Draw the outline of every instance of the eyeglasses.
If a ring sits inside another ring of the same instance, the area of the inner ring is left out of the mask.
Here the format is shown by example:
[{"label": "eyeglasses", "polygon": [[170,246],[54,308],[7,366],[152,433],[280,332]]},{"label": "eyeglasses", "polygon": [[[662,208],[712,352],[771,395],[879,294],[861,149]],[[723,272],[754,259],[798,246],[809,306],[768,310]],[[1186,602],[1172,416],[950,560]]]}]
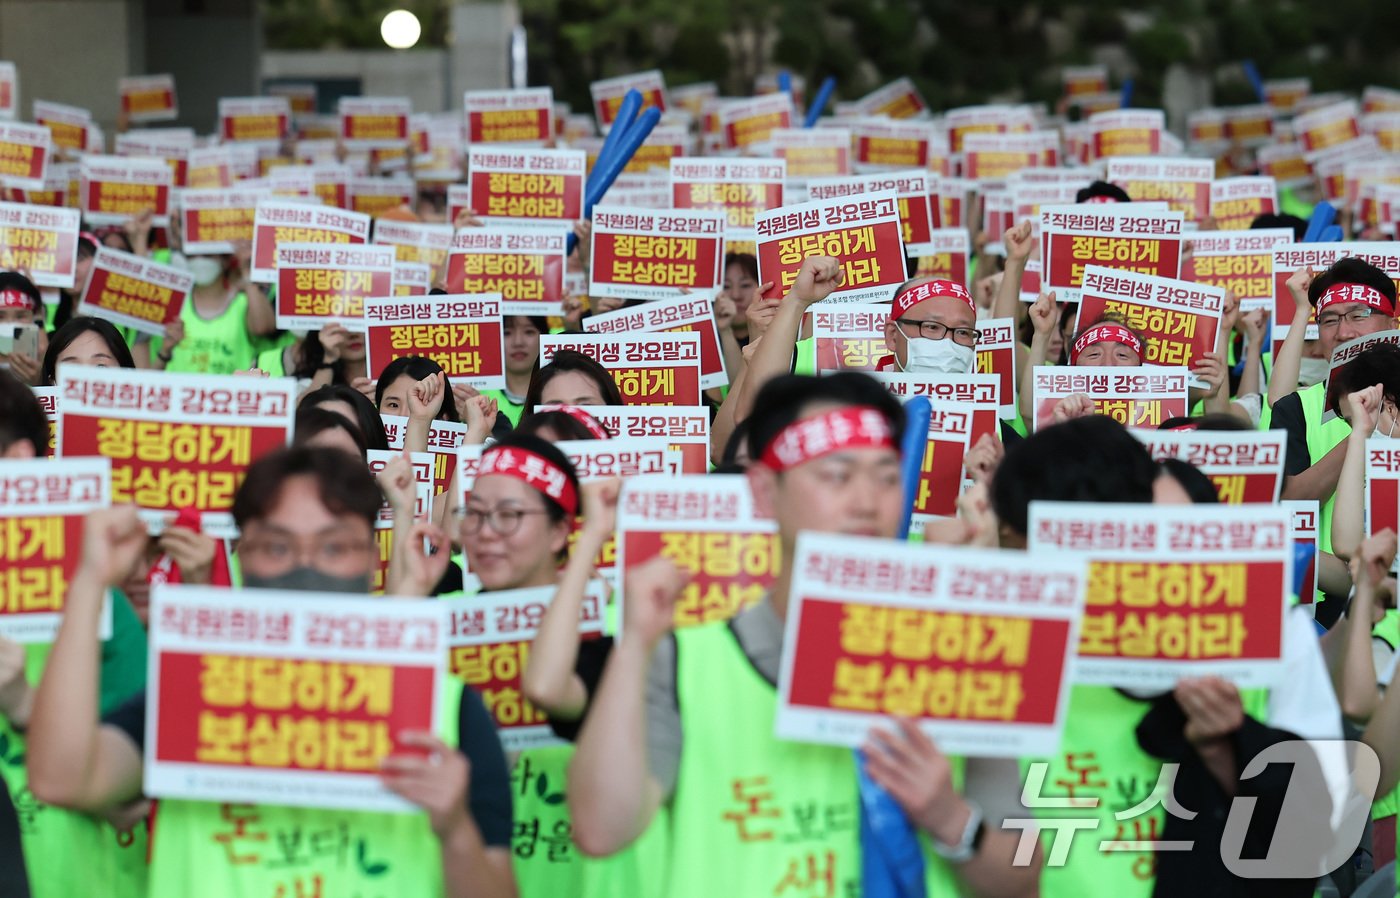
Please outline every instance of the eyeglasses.
[{"label": "eyeglasses", "polygon": [[238,548],[238,554],[265,567],[284,570],[290,569],[298,564],[307,564],[324,572],[335,572],[361,561],[377,548],[374,542],[349,538],[333,538],[308,544],[293,539],[273,538],[254,539],[242,541]]},{"label": "eyeglasses", "polygon": [[950,327],[932,319],[922,320],[896,319],[896,325],[916,325],[918,329],[917,335],[930,340],[940,340],[945,338],[951,333],[954,342],[967,346],[974,346],[981,337],[981,332],[975,328],[959,327]]},{"label": "eyeglasses", "polygon": [[1360,306],[1345,313],[1328,314],[1318,317],[1318,323],[1319,329],[1333,329],[1339,327],[1343,320],[1353,324],[1360,324],[1371,317],[1377,311],[1367,306]]},{"label": "eyeglasses", "polygon": [[476,508],[457,508],[452,511],[453,518],[464,525],[464,532],[473,534],[479,532],[484,524],[488,524],[500,536],[510,536],[518,531],[525,516],[539,514],[548,514],[548,510],[540,509],[500,508],[488,510]]}]

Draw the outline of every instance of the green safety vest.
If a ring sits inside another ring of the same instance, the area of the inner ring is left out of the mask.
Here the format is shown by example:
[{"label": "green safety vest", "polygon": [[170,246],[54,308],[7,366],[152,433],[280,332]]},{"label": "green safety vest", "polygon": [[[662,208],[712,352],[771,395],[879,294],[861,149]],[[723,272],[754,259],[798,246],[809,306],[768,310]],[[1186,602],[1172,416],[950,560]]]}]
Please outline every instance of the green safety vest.
[{"label": "green safety vest", "polygon": [[[15,805],[32,898],[69,898],[73,896],[101,895],[116,898],[144,898],[147,887],[147,828],[144,821],[124,835],[102,819],[38,802],[28,787],[25,737],[0,716],[0,773]],[[131,606],[122,595],[113,596],[113,636],[102,644],[101,693],[98,706],[105,714],[145,687],[145,634]],[[26,645],[26,679],[32,684],[38,684],[52,647],[49,643]]]},{"label": "green safety vest", "polygon": [[284,347],[277,347],[259,352],[255,361],[255,366],[260,370],[265,372],[271,377],[282,377],[287,376],[284,360]]},{"label": "green safety vest", "polygon": [[509,419],[513,428],[518,426],[524,411],[523,403],[515,403],[508,396],[504,390],[481,390],[481,395],[495,400],[498,405],[498,411]]},{"label": "green safety vest", "polygon": [[818,375],[816,360],[816,351],[815,338],[809,338],[796,341],[795,350],[796,355],[794,364],[793,373],[800,375],[814,376]]},{"label": "green safety vest", "polygon": [[[1150,898],[1155,881],[1156,853],[1151,851],[1100,851],[1100,842],[1131,841],[1154,841],[1162,839],[1166,812],[1160,800],[1140,814],[1120,821],[1114,815],[1136,807],[1150,796],[1158,783],[1163,763],[1139,748],[1135,728],[1148,709],[1148,703],[1128,698],[1109,686],[1073,685],[1071,691],[1059,750],[1051,757],[1023,759],[1023,783],[1033,763],[1048,764],[1035,798],[1098,799],[1095,807],[1076,808],[1046,807],[1029,812],[1047,819],[1098,819],[1096,829],[1065,830],[1059,840],[1072,839],[1064,864],[1046,865],[1041,876],[1041,898]],[[1267,714],[1267,692],[1263,690],[1240,690],[1245,712],[1262,721]],[[1042,835],[1042,847],[1048,859],[1056,830],[1047,826]]]},{"label": "green safety vest", "polygon": [[[1393,609],[1387,611],[1379,622],[1372,628],[1372,637],[1381,639],[1393,649],[1400,647],[1400,613]],[[1378,819],[1394,816],[1400,808],[1400,785],[1394,790],[1379,798],[1373,804],[1372,819]]]},{"label": "green safety vest", "polygon": [[[184,338],[171,352],[172,358],[165,370],[180,373],[230,374],[251,367],[255,354],[253,342],[246,325],[246,313],[249,296],[240,291],[222,314],[212,320],[201,317],[197,312],[192,298],[185,303],[180,316],[186,330]],[[162,339],[152,339],[153,352],[158,355],[162,350]]]},{"label": "green safety vest", "polygon": [[[860,806],[854,755],[849,749],[779,740],[773,734],[777,700],[776,688],[757,672],[726,622],[715,622],[677,631],[677,688],[684,743],[675,791],[671,800],[671,863],[667,898],[734,898],[858,894],[861,882]],[[960,895],[959,883],[950,865],[932,853],[923,835],[927,865],[926,880],[928,898]],[[962,784],[963,761],[953,758],[954,782]]]},{"label": "green safety vest", "polygon": [[[440,846],[425,812],[392,813],[162,799],[157,813],[151,865],[151,898],[248,898],[353,896],[357,898],[430,898],[444,894]],[[441,738],[450,745],[456,746],[462,684],[449,676],[443,691]]]},{"label": "green safety vest", "polygon": [[[629,847],[606,858],[585,858],[573,844],[571,819],[566,802],[567,770],[574,751],[574,745],[553,745],[525,749],[513,760],[511,773],[513,822],[512,839],[513,868],[521,898],[552,898],[556,896],[580,896],[594,898],[661,896],[658,887],[664,880],[667,843],[664,813],[659,814],[648,829]],[[438,596],[439,600],[461,600],[469,594],[460,591]],[[491,705],[490,696],[485,696],[488,709]]]},{"label": "green safety vest", "polygon": [[[1311,462],[1315,464],[1350,435],[1351,428],[1342,418],[1336,417],[1324,424],[1322,419],[1325,413],[1326,383],[1319,383],[1298,391],[1306,424],[1306,440]],[[1332,549],[1331,540],[1331,527],[1335,506],[1335,493],[1321,505],[1318,546],[1319,551],[1331,553]]]}]

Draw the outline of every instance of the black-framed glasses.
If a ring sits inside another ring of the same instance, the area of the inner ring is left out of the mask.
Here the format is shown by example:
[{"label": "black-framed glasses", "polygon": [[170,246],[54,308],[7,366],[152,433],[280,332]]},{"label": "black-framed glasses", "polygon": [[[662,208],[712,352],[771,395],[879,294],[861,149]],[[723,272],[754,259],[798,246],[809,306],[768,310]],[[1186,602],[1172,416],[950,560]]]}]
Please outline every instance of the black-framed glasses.
[{"label": "black-framed glasses", "polygon": [[1375,309],[1365,306],[1360,306],[1343,313],[1326,314],[1317,318],[1319,329],[1332,329],[1340,326],[1343,320],[1357,325],[1366,321],[1376,313]]},{"label": "black-framed glasses", "polygon": [[463,524],[466,533],[477,533],[487,523],[500,536],[510,536],[519,530],[523,520],[527,515],[548,514],[546,509],[522,509],[509,507],[486,510],[475,508],[457,508],[453,510],[453,518]]},{"label": "black-framed glasses", "polygon": [[[968,346],[975,346],[981,336],[981,332],[975,328],[959,327],[950,327],[938,321],[930,319],[921,320],[905,319],[896,319],[896,325],[917,325],[917,336],[932,340],[942,340],[950,335],[957,344]],[[910,332],[905,331],[906,338]]]}]

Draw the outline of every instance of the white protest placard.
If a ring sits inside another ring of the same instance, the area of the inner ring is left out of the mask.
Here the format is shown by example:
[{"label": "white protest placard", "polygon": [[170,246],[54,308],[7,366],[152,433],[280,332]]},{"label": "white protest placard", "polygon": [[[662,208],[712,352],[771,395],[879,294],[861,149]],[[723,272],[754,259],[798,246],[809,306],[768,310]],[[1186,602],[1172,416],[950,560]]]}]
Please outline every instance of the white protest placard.
[{"label": "white protest placard", "polygon": [[1030,503],[1027,546],[1035,559],[1076,558],[1090,562],[1087,596],[1074,675],[1075,682],[1140,689],[1171,689],[1182,676],[1221,676],[1242,687],[1275,685],[1283,674],[1283,636],[1293,554],[1291,510],[1270,504],[1165,506],[1122,503]]},{"label": "white protest placard", "polygon": [[1155,460],[1176,458],[1194,465],[1210,478],[1223,504],[1263,503],[1272,504],[1278,501],[1282,491],[1287,433],[1282,430],[1251,432],[1193,430],[1189,431],[1133,431],[1144,442]]},{"label": "white protest placard", "polygon": [[[567,744],[553,735],[545,713],[526,701],[520,684],[541,619],[555,592],[552,587],[484,592],[443,602],[449,613],[448,654],[450,672],[485,698],[505,752]],[[580,639],[595,639],[603,636],[606,595],[596,580],[586,588],[580,614],[579,633]]]},{"label": "white protest placard", "polygon": [[279,328],[320,329],[333,322],[353,330],[363,329],[364,304],[369,297],[391,297],[393,292],[394,251],[392,247],[364,244],[280,243],[276,255],[277,275],[276,315]]},{"label": "white protest placard", "polygon": [[589,296],[658,300],[691,291],[713,291],[721,285],[723,277],[725,215],[719,211],[631,209],[611,206],[594,210],[591,239]]},{"label": "white protest placard", "polygon": [[885,724],[891,716],[914,718],[945,752],[988,757],[1012,757],[1051,752],[1057,747],[1068,703],[1071,670],[1086,581],[1085,562],[1000,550],[942,547],[808,532],[800,535],[792,565],[794,575],[784,637],[775,732],[780,738],[855,747],[864,743],[871,728]]},{"label": "white protest placard", "polygon": [[368,241],[371,220],[369,215],[313,205],[283,198],[276,200],[261,200],[256,207],[250,279],[257,283],[277,283],[277,251],[281,245],[291,243],[350,244],[363,244]]},{"label": "white protest placard", "polygon": [[120,78],[118,84],[121,111],[129,121],[140,123],[176,120],[179,115],[174,76],[170,74],[155,75]]},{"label": "white protest placard", "polygon": [[641,305],[590,316],[583,321],[586,332],[604,334],[633,334],[650,332],[697,333],[700,337],[701,372],[700,383],[701,389],[712,389],[729,384],[713,310],[713,293],[686,294],[647,302]]},{"label": "white protest placard", "polygon": [[0,181],[10,187],[35,190],[44,190],[50,162],[54,151],[51,131],[46,127],[4,120],[0,115]]},{"label": "white protest placard", "polygon": [[371,297],[364,301],[364,326],[367,331],[366,347],[369,370],[378,374],[393,360],[413,356],[424,357],[436,362],[454,383],[465,384],[478,390],[504,389],[505,383],[502,315],[500,294],[438,295],[421,297]]},{"label": "white protest placard", "polygon": [[559,350],[570,350],[583,353],[607,368],[616,381],[624,403],[631,405],[701,405],[701,336],[697,333],[647,333],[643,334],[589,335],[556,334],[540,336],[540,366],[548,364]]},{"label": "white protest placard", "polygon": [[1082,394],[1093,400],[1097,413],[1111,417],[1127,427],[1156,429],[1163,421],[1188,415],[1188,369],[1156,366],[1142,367],[1039,366],[1034,369],[1033,391],[1034,429],[1039,430],[1051,425],[1053,412],[1058,403],[1071,395]]},{"label": "white protest placard", "polygon": [[167,226],[173,177],[170,167],[163,159],[87,155],[80,161],[80,206],[89,224],[119,224],[146,211],[153,212],[152,224],[159,227]]},{"label": "white protest placard", "polygon": [[812,256],[833,256],[839,261],[844,275],[843,286],[829,294],[824,303],[889,301],[899,285],[907,278],[898,197],[892,190],[876,193],[811,202],[762,213],[756,217],[759,282],[774,284],[766,296],[779,298],[789,292],[805,259]]},{"label": "white protest placard", "polygon": [[629,569],[656,557],[665,557],[690,576],[675,606],[674,620],[676,628],[732,618],[737,612],[762,600],[775,581],[782,555],[775,521],[756,517],[751,489],[745,477],[738,475],[673,476],[640,476],[629,479],[622,488],[617,511],[617,567],[624,593]]},{"label": "white protest placard", "polygon": [[482,90],[466,91],[464,95],[464,107],[466,118],[466,138],[469,143],[495,143],[526,146],[543,146],[554,137],[553,102],[552,89],[547,87],[507,90]]},{"label": "white protest placard", "polygon": [[886,359],[893,359],[886,342],[885,327],[892,309],[888,303],[875,304],[845,304],[837,306],[816,306],[810,311],[817,371],[822,372],[844,370],[874,371]]},{"label": "white protest placard", "polygon": [[[43,459],[44,446],[39,446],[40,459],[0,459],[0,636],[21,643],[50,643],[57,637],[69,586],[81,560],[85,514],[111,506],[111,462],[105,458]],[[104,610],[106,630],[110,631],[110,607]]]},{"label": "white protest placard", "polygon": [[197,509],[205,533],[218,539],[238,535],[229,509],[249,465],[264,454],[291,442],[298,385],[293,378],[258,378],[70,365],[60,367],[57,448],[59,458],[104,457],[112,462],[112,499],[115,504],[136,504],[147,524],[159,530],[182,509]]},{"label": "white protest placard", "polygon": [[281,591],[160,585],[152,589],[149,672],[143,782],[152,797],[400,813],[421,812],[418,806],[388,790],[381,775],[381,761],[402,748],[397,736],[408,730],[437,732],[443,709],[447,656],[447,607],[431,599],[383,599],[324,593],[302,593],[290,604]]}]

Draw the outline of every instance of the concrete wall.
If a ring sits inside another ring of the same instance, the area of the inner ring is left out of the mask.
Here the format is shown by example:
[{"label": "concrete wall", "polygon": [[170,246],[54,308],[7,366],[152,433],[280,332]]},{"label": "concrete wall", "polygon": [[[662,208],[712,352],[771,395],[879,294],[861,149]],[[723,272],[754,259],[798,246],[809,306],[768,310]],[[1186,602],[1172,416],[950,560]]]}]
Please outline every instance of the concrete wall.
[{"label": "concrete wall", "polygon": [[461,110],[463,91],[475,89],[496,89],[509,87],[511,30],[519,23],[519,12],[512,3],[459,4],[452,9],[450,44],[448,49],[283,51],[265,51],[261,58],[261,79],[355,79],[361,82],[361,94],[368,96],[405,96],[411,99],[416,112],[441,112]]},{"label": "concrete wall", "polygon": [[261,58],[261,79],[297,78],[348,78],[360,80],[362,96],[409,97],[416,112],[438,112],[459,108],[460,98],[448,107],[450,95],[447,90],[447,53],[439,49],[397,51],[385,50],[264,51]]},{"label": "concrete wall", "polygon": [[197,134],[215,131],[217,120],[217,102],[220,97],[259,96],[258,61],[262,45],[261,27],[254,2],[249,1],[244,9],[210,10],[209,14],[149,14],[145,23],[146,67],[132,73],[172,73],[175,78],[180,109],[180,124],[195,128]]},{"label": "concrete wall", "polygon": [[0,58],[17,64],[20,84],[20,116],[28,121],[35,98],[86,107],[109,135],[113,132],[119,107],[117,84],[120,77],[144,72],[145,35],[142,23],[144,4],[139,0],[0,0]]}]

